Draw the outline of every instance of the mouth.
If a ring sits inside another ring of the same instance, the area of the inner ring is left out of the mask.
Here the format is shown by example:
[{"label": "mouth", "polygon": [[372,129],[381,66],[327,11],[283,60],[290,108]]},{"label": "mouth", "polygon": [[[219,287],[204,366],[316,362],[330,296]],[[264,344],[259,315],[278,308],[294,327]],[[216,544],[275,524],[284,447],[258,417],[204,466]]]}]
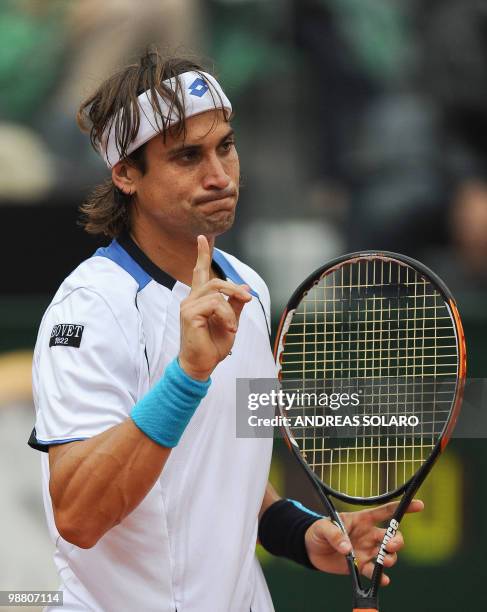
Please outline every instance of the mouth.
[{"label": "mouth", "polygon": [[207,198],[197,201],[196,206],[206,212],[211,213],[219,211],[232,211],[235,207],[235,196],[236,195],[233,194],[222,197]]}]

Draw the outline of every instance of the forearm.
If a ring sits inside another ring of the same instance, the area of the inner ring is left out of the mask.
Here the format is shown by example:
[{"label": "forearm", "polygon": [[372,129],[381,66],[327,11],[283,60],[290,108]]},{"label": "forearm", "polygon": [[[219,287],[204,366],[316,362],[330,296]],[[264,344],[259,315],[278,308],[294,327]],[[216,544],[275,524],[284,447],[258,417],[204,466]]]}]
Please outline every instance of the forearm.
[{"label": "forearm", "polygon": [[90,547],[107,531],[126,517],[142,500],[154,484],[162,469],[172,448],[177,445],[195,411],[209,388],[212,380],[198,381],[191,378],[181,369],[176,358],[167,367],[161,380],[142,398],[135,404],[128,419],[121,424],[89,440],[69,444],[64,447],[50,447],[50,490],[56,524],[61,535],[66,539],[82,547]]},{"label": "forearm", "polygon": [[124,422],[90,439],[50,449],[50,490],[56,525],[63,538],[81,547],[92,547],[103,534],[119,523],[138,506],[157,480],[172,449],[157,444],[141,431],[130,418]]}]

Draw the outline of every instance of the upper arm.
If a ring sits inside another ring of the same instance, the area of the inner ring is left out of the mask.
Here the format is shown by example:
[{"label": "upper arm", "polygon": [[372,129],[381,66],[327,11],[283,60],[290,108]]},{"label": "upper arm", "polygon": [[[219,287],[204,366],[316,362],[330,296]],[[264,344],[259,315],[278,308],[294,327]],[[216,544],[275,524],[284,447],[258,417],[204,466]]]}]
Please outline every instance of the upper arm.
[{"label": "upper arm", "polygon": [[63,456],[71,450],[74,446],[81,444],[81,441],[68,442],[70,443],[58,444],[50,445],[48,450],[49,458],[49,465],[50,471],[51,477],[55,471],[55,467],[57,463],[61,460]]}]

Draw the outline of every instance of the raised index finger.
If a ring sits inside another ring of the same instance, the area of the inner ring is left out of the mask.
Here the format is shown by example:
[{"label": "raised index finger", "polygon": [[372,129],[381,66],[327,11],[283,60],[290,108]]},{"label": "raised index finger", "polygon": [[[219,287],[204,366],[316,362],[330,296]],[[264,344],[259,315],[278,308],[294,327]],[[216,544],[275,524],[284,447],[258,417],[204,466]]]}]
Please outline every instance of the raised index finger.
[{"label": "raised index finger", "polygon": [[209,281],[210,276],[211,256],[208,241],[204,235],[197,236],[198,252],[196,264],[193,271],[192,288],[193,289],[200,287]]}]

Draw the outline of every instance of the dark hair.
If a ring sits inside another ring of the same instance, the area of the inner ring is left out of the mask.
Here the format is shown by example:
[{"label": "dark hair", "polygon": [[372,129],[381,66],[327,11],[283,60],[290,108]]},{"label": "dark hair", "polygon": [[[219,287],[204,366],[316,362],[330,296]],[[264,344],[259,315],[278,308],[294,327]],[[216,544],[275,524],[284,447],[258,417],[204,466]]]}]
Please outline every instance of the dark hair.
[{"label": "dark hair", "polygon": [[[136,136],[140,125],[140,111],[136,98],[147,90],[154,111],[157,127],[165,140],[168,133],[175,137],[186,134],[186,118],[184,105],[181,101],[181,84],[178,76],[184,72],[193,71],[201,73],[202,67],[190,59],[178,57],[162,57],[155,48],[149,48],[137,63],[129,65],[106,80],[95,92],[82,103],[77,115],[77,121],[81,130],[89,133],[91,144],[98,153],[103,135],[107,129],[114,130],[116,144],[120,157],[136,167],[142,172],[146,172],[145,144],[128,155],[127,149]],[[113,238],[130,229],[130,205],[133,197],[123,193],[115,186],[111,178],[97,186],[80,208],[82,216],[81,224],[89,234],[104,234]],[[165,116],[162,112],[157,94],[166,100],[170,109]],[[162,83],[169,78],[176,78],[174,91]],[[215,108],[223,108],[222,99],[214,100]],[[178,118],[177,122],[172,123],[174,117]],[[214,97],[212,87],[210,91]]]}]

